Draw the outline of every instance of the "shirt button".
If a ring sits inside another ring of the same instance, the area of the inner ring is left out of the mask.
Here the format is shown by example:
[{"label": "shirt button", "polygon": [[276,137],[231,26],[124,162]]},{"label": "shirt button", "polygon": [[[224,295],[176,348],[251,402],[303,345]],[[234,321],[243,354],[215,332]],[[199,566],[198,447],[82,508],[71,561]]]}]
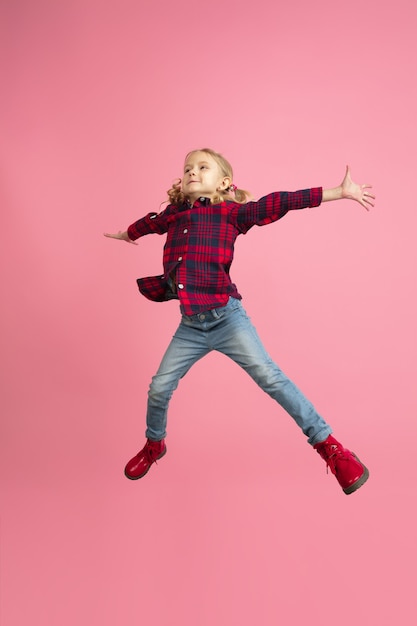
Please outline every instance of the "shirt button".
[{"label": "shirt button", "polygon": [[184,257],[180,256],[178,257],[178,261],[182,261],[182,258]]},{"label": "shirt button", "polygon": [[204,315],[206,314],[200,314],[199,317],[200,321],[204,321],[206,316]]},{"label": "shirt button", "polygon": [[205,202],[205,197],[200,197],[199,200],[202,204],[203,203]]},{"label": "shirt button", "polygon": [[188,231],[188,230],[186,227],[183,232],[185,235]]},{"label": "shirt button", "polygon": [[184,286],[181,282],[179,285],[178,283],[178,288],[181,289],[185,288],[184,287]]}]

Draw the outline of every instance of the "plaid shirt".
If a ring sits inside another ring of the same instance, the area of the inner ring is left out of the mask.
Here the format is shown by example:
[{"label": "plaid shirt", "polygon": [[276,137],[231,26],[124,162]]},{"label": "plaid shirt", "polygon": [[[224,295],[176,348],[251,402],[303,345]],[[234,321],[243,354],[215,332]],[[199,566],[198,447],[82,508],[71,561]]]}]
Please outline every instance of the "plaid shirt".
[{"label": "plaid shirt", "polygon": [[235,241],[238,235],[244,234],[254,225],[262,226],[281,219],[289,210],[318,206],[322,199],[322,187],[293,192],[277,192],[266,195],[258,201],[239,204],[229,200],[213,206],[208,198],[199,198],[192,206],[188,203],[179,206],[170,204],[160,213],[150,213],[128,227],[128,236],[132,241],[150,233],[167,234],[163,257],[164,274],[156,276],[137,279],[139,290],[144,296],[153,301],[164,301],[174,298],[179,298],[182,313],[188,316],[225,305],[230,297],[241,299],[236,287],[230,279],[229,272],[233,258]]}]

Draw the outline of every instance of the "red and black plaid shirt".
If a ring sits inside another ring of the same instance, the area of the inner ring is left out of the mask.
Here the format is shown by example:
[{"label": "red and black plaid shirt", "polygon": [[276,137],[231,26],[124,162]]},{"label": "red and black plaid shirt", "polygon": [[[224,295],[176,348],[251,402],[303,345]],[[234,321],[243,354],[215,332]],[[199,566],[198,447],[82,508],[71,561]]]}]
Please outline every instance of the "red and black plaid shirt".
[{"label": "red and black plaid shirt", "polygon": [[150,213],[128,227],[128,235],[131,240],[135,240],[142,236],[153,233],[162,234],[167,233],[163,256],[164,274],[156,276],[137,279],[140,292],[149,299],[155,301],[165,301],[177,297],[180,301],[181,311],[188,316],[225,305],[230,297],[241,299],[236,287],[231,281],[229,271],[233,258],[235,241],[238,235],[244,234],[254,225],[262,226],[276,221],[292,210],[318,206],[322,199],[322,187],[293,192],[277,192],[266,195],[258,201],[241,204],[230,201],[212,205],[208,198],[201,198],[192,205],[185,203],[180,206],[168,205],[162,213]]}]

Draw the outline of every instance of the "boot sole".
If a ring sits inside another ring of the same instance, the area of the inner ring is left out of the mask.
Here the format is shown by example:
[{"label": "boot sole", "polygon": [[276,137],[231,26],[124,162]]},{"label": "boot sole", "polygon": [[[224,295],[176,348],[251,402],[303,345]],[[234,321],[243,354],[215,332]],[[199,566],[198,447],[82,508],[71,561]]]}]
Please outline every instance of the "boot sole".
[{"label": "boot sole", "polygon": [[353,493],[357,490],[368,480],[369,476],[369,470],[363,464],[357,456],[353,453],[352,452],[353,455],[356,459],[362,466],[364,470],[364,472],[360,478],[354,483],[348,487],[347,488],[343,488],[344,494],[349,495]]},{"label": "boot sole", "polygon": [[151,463],[145,472],[138,476],[134,477],[126,473],[126,469],[124,472],[125,476],[130,480],[138,480],[145,476],[149,471],[154,462],[160,459],[166,454],[168,448],[164,448],[166,449],[157,457],[153,463]]}]

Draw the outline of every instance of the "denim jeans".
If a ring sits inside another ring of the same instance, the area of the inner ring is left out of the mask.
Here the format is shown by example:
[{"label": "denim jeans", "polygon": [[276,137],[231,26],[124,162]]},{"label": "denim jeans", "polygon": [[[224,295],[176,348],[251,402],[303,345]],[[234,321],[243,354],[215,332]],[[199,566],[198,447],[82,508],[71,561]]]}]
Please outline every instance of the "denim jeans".
[{"label": "denim jeans", "polygon": [[167,412],[170,399],[180,380],[197,361],[214,349],[228,356],[245,370],[261,388],[283,407],[292,417],[308,438],[308,442],[313,445],[326,439],[332,431],[330,427],[316,411],[311,403],[273,361],[264,348],[256,331],[239,300],[231,298],[226,306],[191,316],[182,315],[180,324],[168,347],[156,374],[152,379],[148,394],[147,423],[146,437],[152,440],[160,440],[166,437]]}]

